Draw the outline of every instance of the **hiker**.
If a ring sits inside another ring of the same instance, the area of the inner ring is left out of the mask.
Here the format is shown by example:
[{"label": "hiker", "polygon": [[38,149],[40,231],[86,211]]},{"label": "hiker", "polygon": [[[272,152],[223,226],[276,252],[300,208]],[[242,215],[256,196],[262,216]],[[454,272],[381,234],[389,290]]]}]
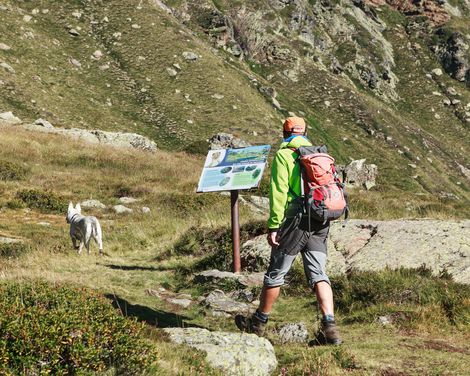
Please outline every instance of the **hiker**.
[{"label": "hiker", "polygon": [[302,255],[305,274],[309,283],[316,295],[318,304],[322,314],[321,328],[316,337],[317,344],[340,344],[341,340],[334,316],[333,294],[329,279],[325,272],[327,257],[327,238],[329,230],[329,221],[320,221],[310,220],[308,215],[304,214],[302,196],[300,165],[297,161],[299,147],[312,145],[306,136],[306,124],[303,118],[297,117],[288,117],[283,124],[283,132],[284,140],[274,158],[272,168],[270,186],[270,215],[268,223],[269,231],[267,239],[272,248],[270,264],[264,278],[259,307],[251,317],[240,315],[235,316],[236,325],[240,330],[261,335],[268,321],[270,312],[280,293],[280,288],[284,283],[284,277],[290,269],[298,253]]}]

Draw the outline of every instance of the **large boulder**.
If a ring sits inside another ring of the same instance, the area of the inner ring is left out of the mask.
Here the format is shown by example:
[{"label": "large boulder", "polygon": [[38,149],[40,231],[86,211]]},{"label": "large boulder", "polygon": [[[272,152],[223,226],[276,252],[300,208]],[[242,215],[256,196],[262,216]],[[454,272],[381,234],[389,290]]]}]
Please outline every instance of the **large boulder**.
[{"label": "large boulder", "polygon": [[460,221],[416,220],[373,221],[357,220],[351,220],[345,228],[341,227],[341,223],[334,223],[330,231],[333,245],[337,251],[342,253],[346,262],[346,269],[369,270],[382,270],[386,268],[396,269],[401,267],[410,268],[418,268],[424,265],[433,271],[436,275],[445,270],[450,273],[457,282],[470,284],[470,220]]},{"label": "large boulder", "polygon": [[[239,313],[249,314],[254,310],[249,304],[242,302],[237,301],[230,295],[226,295],[224,291],[220,290],[214,290],[207,296],[203,302],[212,312],[213,316],[228,316]],[[239,293],[237,291],[237,296]]]},{"label": "large boulder", "polygon": [[378,172],[377,166],[374,164],[365,164],[366,159],[359,160],[354,160],[343,169],[343,181],[345,184],[367,189],[370,189],[375,186],[375,182]]},{"label": "large boulder", "polygon": [[267,339],[259,337],[253,334],[222,332],[211,332],[205,329],[195,328],[167,328],[163,330],[169,335],[170,340],[178,344],[184,344],[202,351],[206,352],[206,360],[213,367],[222,371],[223,374],[229,376],[238,376],[242,375],[251,376],[256,376],[269,375],[277,368],[277,361],[273,347]]},{"label": "large boulder", "polygon": [[226,133],[219,133],[211,137],[209,141],[209,149],[214,150],[220,149],[248,147],[250,144],[243,140],[234,136],[234,135]]},{"label": "large boulder", "polygon": [[240,253],[242,269],[248,271],[252,272],[254,271],[258,272],[265,271],[269,265],[271,252],[271,248],[266,239],[266,235],[261,235],[243,243],[241,249]]}]

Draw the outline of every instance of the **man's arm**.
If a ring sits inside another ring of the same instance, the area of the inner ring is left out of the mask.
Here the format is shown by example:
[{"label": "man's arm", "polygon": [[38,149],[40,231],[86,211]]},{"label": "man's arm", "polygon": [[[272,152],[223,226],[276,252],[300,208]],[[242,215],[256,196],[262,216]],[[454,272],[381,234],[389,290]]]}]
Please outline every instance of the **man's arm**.
[{"label": "man's arm", "polygon": [[[270,216],[268,222],[268,226],[270,233],[277,232],[281,224],[284,219],[285,211],[289,189],[289,182],[288,169],[285,161],[281,154],[278,152],[274,158],[271,171],[270,190]],[[273,243],[275,243],[275,237],[272,237]]]}]

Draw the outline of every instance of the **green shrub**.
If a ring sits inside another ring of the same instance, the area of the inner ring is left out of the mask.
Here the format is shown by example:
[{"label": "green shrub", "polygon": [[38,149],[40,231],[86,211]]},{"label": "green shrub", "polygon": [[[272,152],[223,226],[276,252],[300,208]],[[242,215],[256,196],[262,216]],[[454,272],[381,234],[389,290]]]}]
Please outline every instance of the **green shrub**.
[{"label": "green shrub", "polygon": [[156,351],[146,342],[139,338],[143,326],[118,314],[106,299],[94,292],[60,285],[52,285],[41,282],[33,282],[22,284],[10,282],[0,288],[0,374],[43,374],[70,375],[97,372],[102,373],[112,368],[115,374],[128,375],[141,375],[156,361]]},{"label": "green shrub", "polygon": [[30,170],[27,168],[19,164],[10,162],[8,161],[0,160],[0,181],[22,180],[27,176]]},{"label": "green shrub", "polygon": [[13,210],[18,209],[22,209],[26,207],[25,203],[23,201],[16,198],[14,198],[6,203],[6,207]]},{"label": "green shrub", "polygon": [[62,199],[52,192],[48,191],[42,191],[35,189],[28,190],[22,190],[17,192],[16,197],[20,200],[24,202],[26,206],[32,209],[37,209],[44,213],[50,213],[65,214],[67,211],[67,205],[66,200]]},{"label": "green shrub", "polygon": [[0,257],[7,257],[16,258],[28,252],[30,248],[29,245],[25,244],[21,242],[15,242],[11,243],[0,243]]}]

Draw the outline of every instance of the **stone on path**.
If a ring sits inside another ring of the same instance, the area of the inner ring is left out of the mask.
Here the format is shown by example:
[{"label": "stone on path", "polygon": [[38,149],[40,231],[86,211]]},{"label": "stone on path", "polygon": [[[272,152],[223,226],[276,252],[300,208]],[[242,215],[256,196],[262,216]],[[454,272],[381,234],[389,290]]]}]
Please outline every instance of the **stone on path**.
[{"label": "stone on path", "polygon": [[206,329],[194,328],[167,328],[163,330],[170,336],[170,340],[178,344],[184,344],[202,351],[206,352],[206,360],[212,367],[221,370],[224,375],[231,376],[237,376],[241,375],[252,376],[260,376],[269,375],[277,368],[277,361],[273,347],[267,339],[259,337],[254,334],[223,332],[211,332]]}]

